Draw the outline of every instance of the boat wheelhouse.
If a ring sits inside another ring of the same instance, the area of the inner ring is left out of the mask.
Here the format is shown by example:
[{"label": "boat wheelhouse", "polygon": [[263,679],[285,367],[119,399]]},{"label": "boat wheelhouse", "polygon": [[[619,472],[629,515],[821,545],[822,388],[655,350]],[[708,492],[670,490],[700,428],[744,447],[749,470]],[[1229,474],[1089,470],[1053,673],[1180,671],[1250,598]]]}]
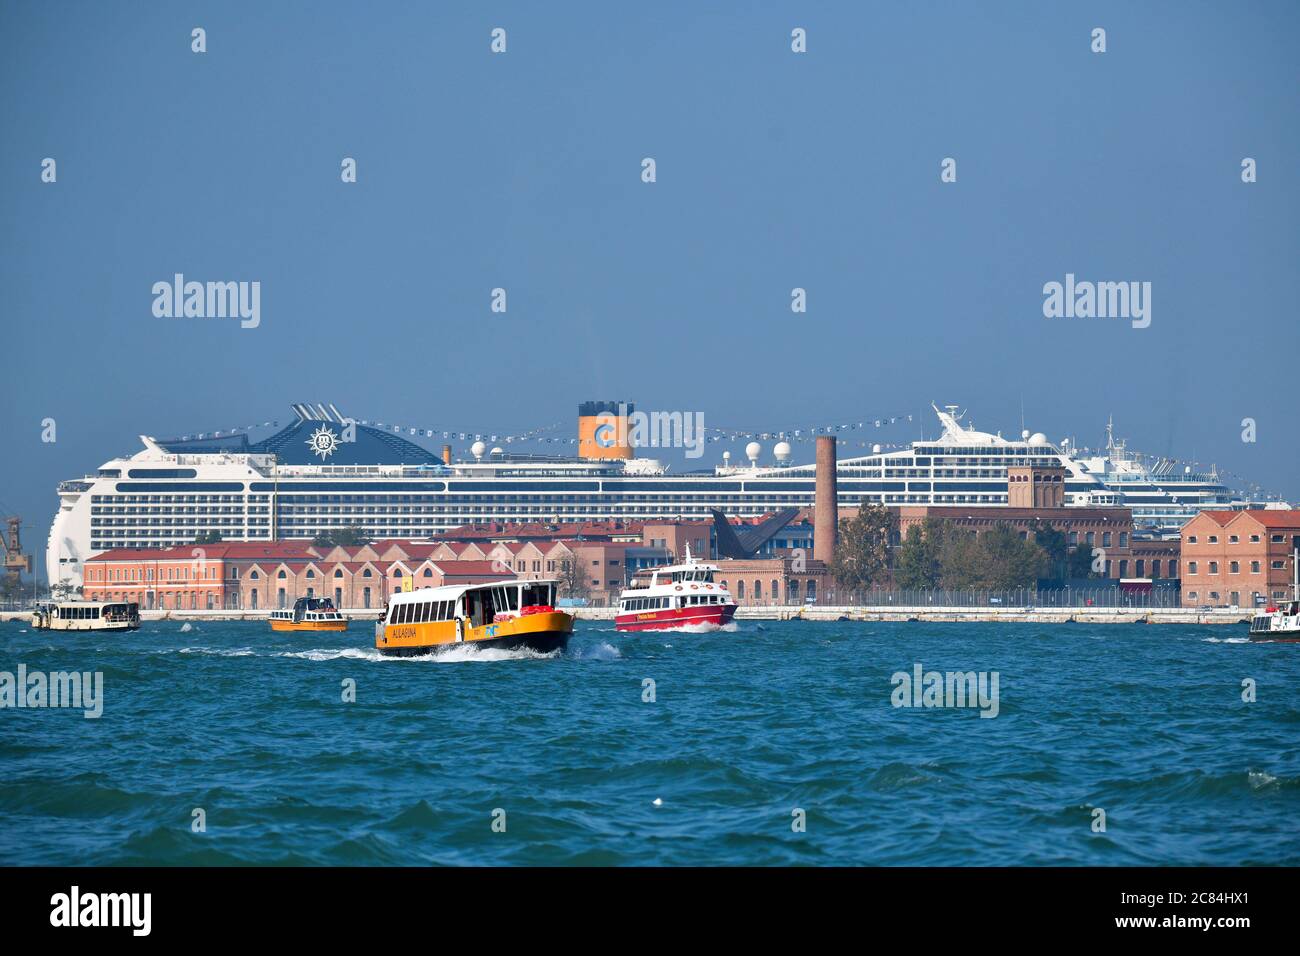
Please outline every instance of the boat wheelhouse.
[{"label": "boat wheelhouse", "polygon": [[623,631],[659,630],[694,625],[724,626],[732,621],[737,607],[725,586],[715,580],[718,566],[699,562],[692,557],[688,548],[685,563],[646,570],[639,573],[621,593],[618,612],[615,619],[616,630]]},{"label": "boat wheelhouse", "polygon": [[510,649],[527,648],[544,654],[564,649],[573,630],[573,615],[555,608],[558,583],[553,580],[507,580],[498,582],[425,588],[394,594],[381,620],[376,625],[376,650],[390,656],[415,656],[435,654],[459,647]]},{"label": "boat wheelhouse", "polygon": [[295,601],[293,608],[272,611],[270,617],[272,631],[345,631],[348,627],[348,619],[337,610],[329,598],[320,599],[303,597]]},{"label": "boat wheelhouse", "polygon": [[140,625],[139,611],[137,603],[123,602],[68,601],[47,603],[39,607],[32,615],[32,627],[41,630],[80,631],[129,631],[138,629]]}]

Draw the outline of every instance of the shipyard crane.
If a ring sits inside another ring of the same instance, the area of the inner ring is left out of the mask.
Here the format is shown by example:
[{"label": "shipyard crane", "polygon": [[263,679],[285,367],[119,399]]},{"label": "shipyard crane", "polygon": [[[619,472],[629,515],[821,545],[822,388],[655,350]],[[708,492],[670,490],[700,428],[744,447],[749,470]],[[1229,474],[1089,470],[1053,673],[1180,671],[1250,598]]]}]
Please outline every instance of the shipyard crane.
[{"label": "shipyard crane", "polygon": [[20,535],[21,517],[11,516],[4,519],[7,531],[0,530],[0,542],[3,546],[4,558],[3,562],[5,591],[15,591],[20,585],[21,576],[24,572],[30,574],[32,570],[32,556],[22,554]]}]

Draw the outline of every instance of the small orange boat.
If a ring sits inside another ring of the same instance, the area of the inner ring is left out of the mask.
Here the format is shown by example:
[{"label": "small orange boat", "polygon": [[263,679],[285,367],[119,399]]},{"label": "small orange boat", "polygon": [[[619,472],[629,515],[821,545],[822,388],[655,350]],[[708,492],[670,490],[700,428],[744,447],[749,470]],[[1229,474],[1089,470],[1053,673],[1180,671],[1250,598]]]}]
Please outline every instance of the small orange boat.
[{"label": "small orange boat", "polygon": [[329,599],[299,598],[291,610],[276,610],[271,613],[271,627],[273,631],[345,631],[348,627],[348,620],[333,605]]}]

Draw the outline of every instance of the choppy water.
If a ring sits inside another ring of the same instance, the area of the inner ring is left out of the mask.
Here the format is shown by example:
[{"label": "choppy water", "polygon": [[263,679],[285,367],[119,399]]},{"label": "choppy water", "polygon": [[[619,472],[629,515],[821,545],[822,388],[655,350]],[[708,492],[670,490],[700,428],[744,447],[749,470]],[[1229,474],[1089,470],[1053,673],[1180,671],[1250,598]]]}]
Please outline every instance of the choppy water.
[{"label": "choppy water", "polygon": [[[609,625],[581,624],[567,653],[550,658],[500,652],[435,659],[380,660],[370,648],[371,625],[332,635],[276,635],[257,623],[161,623],[124,637],[38,633],[18,624],[0,625],[0,670],[102,670],[105,714],[95,721],[68,710],[0,710],[0,863],[95,864],[1300,864],[1300,646],[1246,643],[1242,628],[1121,625],[740,623],[733,633],[616,634]],[[891,706],[891,675],[920,663],[928,670],[997,671],[999,716],[982,720],[975,709],[904,709]],[[206,811],[207,832],[191,832],[193,809]],[[342,702],[342,681],[356,680],[356,702]],[[1257,682],[1257,702],[1241,700],[1246,677]],[[1092,833],[1095,807],[1106,812],[1106,833]],[[806,811],[806,833],[792,832],[795,808]],[[656,702],[643,702],[645,678],[654,679]],[[497,808],[505,811],[505,833],[491,828]]]}]

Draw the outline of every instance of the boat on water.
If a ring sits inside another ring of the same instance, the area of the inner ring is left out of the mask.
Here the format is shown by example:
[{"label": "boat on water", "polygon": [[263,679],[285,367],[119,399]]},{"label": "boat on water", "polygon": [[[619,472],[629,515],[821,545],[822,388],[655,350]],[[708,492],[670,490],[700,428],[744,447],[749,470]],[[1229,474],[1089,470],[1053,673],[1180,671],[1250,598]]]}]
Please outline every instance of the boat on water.
[{"label": "boat on water", "polygon": [[1269,605],[1258,610],[1250,625],[1249,636],[1251,640],[1266,641],[1300,642],[1300,566],[1295,565],[1300,559],[1300,547],[1296,547],[1292,553],[1293,572],[1292,599]]},{"label": "boat on water", "polygon": [[32,626],[39,630],[82,631],[131,631],[140,628],[138,603],[127,602],[67,601],[43,604],[32,614]]},{"label": "boat on water", "polygon": [[436,654],[456,648],[530,649],[544,654],[565,648],[573,630],[574,616],[555,607],[557,582],[553,580],[517,580],[482,584],[433,587],[394,594],[381,620],[376,624],[376,650],[387,656],[418,656]]},{"label": "boat on water", "polygon": [[699,562],[692,556],[688,546],[685,563],[640,571],[621,593],[615,624],[617,631],[634,631],[657,630],[693,625],[727,625],[733,618],[737,607],[725,585],[715,580],[718,566]]},{"label": "boat on water", "polygon": [[348,619],[337,610],[330,599],[299,598],[291,609],[274,610],[271,614],[270,619],[272,631],[287,631],[291,632],[344,631],[348,628]]}]

